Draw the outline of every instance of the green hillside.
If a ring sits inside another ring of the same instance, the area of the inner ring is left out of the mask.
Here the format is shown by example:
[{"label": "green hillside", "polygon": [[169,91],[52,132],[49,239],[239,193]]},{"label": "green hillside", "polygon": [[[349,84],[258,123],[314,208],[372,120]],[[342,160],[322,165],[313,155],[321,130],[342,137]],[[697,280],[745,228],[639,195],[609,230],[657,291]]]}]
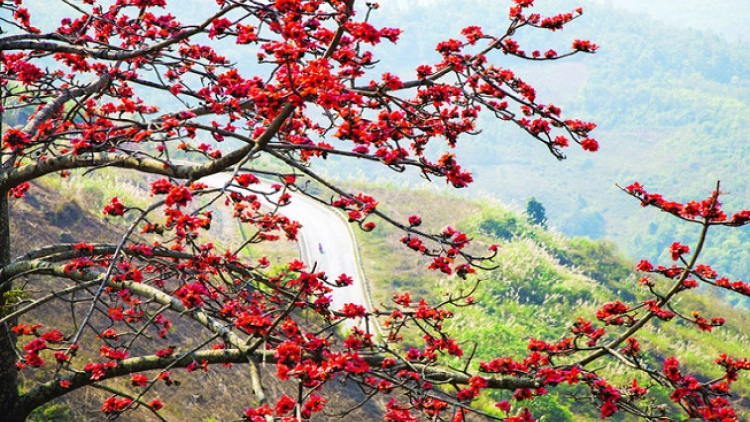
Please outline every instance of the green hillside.
[{"label": "green hillside", "polygon": [[[418,209],[424,221],[434,229],[450,224],[469,233],[479,245],[500,244],[500,252],[494,262],[498,267],[492,271],[478,273],[476,278],[463,281],[456,277],[441,277],[425,270],[428,263],[399,243],[400,235],[393,229],[381,223],[374,233],[358,233],[366,275],[373,288],[375,302],[387,307],[394,292],[410,292],[415,299],[445,300],[449,294],[472,288],[475,280],[481,280],[473,296],[477,304],[456,310],[456,317],[449,322],[450,333],[462,341],[465,351],[477,345],[475,362],[506,356],[521,358],[528,353],[527,347],[530,337],[551,342],[563,338],[578,317],[591,320],[601,304],[617,300],[637,302],[648,298],[648,292],[637,284],[632,264],[613,243],[577,237],[571,238],[529,223],[526,214],[487,199],[471,200],[442,196],[426,191],[405,191],[393,187],[373,188],[362,185],[361,189],[379,199],[384,211],[403,219]],[[695,371],[703,380],[721,375],[712,361],[722,353],[743,357],[749,340],[745,329],[750,323],[750,315],[736,312],[730,306],[702,292],[684,294],[677,308],[687,314],[696,310],[705,315],[727,316],[727,325],[710,333],[702,332],[692,325],[680,322],[658,323],[637,336],[649,356],[644,360],[658,370],[665,356],[677,356],[689,371]],[[539,416],[546,415],[545,421],[601,421],[598,411],[589,403],[573,401],[574,388],[561,387],[553,394],[532,403]],[[631,383],[632,375],[624,367],[609,362],[605,371],[623,385]],[[743,375],[734,392],[740,398],[750,395],[750,378]],[[675,410],[666,394],[658,393],[658,403]],[[488,408],[497,400],[510,399],[508,393],[493,395]],[[750,417],[750,408],[742,399],[737,405],[745,411],[743,418]],[[632,420],[622,415],[613,419],[619,421]],[[651,214],[655,210],[642,210],[641,214]]]}]

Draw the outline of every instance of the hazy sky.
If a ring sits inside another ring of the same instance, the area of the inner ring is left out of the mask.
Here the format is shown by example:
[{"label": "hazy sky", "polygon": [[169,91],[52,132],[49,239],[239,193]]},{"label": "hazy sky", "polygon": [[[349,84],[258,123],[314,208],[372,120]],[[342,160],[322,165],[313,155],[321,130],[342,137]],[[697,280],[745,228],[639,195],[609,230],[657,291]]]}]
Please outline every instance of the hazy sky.
[{"label": "hazy sky", "polygon": [[[747,23],[750,19],[750,8],[747,0],[724,0],[716,1],[692,0],[535,0],[536,8],[542,13],[562,12],[580,6],[585,7],[593,3],[609,3],[628,10],[645,13],[654,18],[673,26],[682,26],[691,27],[723,36],[731,40],[739,40],[750,43],[750,31],[745,30]],[[437,6],[458,0],[413,0],[409,1],[395,0],[381,0],[377,2],[386,8],[403,11],[413,7],[420,7],[428,5],[433,5]],[[489,7],[496,10],[500,6],[507,2],[508,7],[513,3],[509,0],[467,0],[463,2],[467,10]]]}]

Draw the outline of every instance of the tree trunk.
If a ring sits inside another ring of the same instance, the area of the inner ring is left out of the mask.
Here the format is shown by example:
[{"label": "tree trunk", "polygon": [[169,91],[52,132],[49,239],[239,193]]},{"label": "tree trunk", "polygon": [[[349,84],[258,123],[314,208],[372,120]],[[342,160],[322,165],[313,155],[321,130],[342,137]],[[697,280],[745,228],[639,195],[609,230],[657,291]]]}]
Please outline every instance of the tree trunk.
[{"label": "tree trunk", "polygon": [[[16,366],[17,359],[15,351],[16,335],[10,330],[11,324],[0,325],[0,419],[10,422],[20,422],[26,419],[26,412],[19,412],[17,408],[19,396],[18,387],[18,370]],[[7,191],[0,189],[0,268],[4,267],[9,264],[11,259],[10,243],[10,221]],[[11,283],[4,283],[4,280],[0,279],[0,314],[1,316],[7,299],[6,294],[12,288]]]}]

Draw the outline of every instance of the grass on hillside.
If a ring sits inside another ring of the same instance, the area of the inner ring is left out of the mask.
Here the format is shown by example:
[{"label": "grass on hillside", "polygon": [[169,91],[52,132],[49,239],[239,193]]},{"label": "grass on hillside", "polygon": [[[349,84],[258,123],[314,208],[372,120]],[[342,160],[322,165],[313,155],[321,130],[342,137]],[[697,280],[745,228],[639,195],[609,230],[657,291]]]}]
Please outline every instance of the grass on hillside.
[{"label": "grass on hillside", "polygon": [[[456,310],[455,318],[446,325],[464,344],[465,350],[470,350],[473,342],[477,347],[475,362],[506,356],[521,358],[527,354],[527,342],[532,337],[547,341],[556,341],[566,336],[577,317],[593,320],[597,308],[604,303],[616,300],[636,303],[649,297],[637,284],[632,263],[611,242],[577,238],[568,238],[529,223],[523,213],[487,200],[475,201],[438,195],[429,191],[406,191],[391,187],[367,187],[356,184],[355,188],[376,198],[382,205],[378,208],[402,222],[411,214],[419,214],[429,229],[436,231],[449,224],[471,235],[473,242],[481,246],[497,243],[500,247],[495,270],[476,274],[481,283],[475,295],[477,306]],[[749,339],[744,328],[750,324],[750,313],[742,313],[699,290],[684,293],[676,306],[684,315],[699,310],[704,317],[721,316],[727,318],[727,324],[711,333],[702,332],[692,325],[681,321],[658,322],[636,335],[647,352],[646,362],[659,371],[665,356],[677,356],[684,365],[704,380],[723,375],[713,362],[722,352],[738,358],[744,358]],[[389,304],[392,293],[408,291],[415,297],[434,302],[469,283],[427,270],[428,261],[399,243],[400,233],[381,220],[373,233],[356,233],[362,251],[365,273],[373,288],[376,301]],[[572,396],[578,389],[557,387],[550,396],[529,404],[549,421],[600,421],[599,415],[590,404],[573,402]],[[750,418],[750,378],[745,373],[733,387],[741,418]],[[621,385],[629,384],[633,374],[620,365],[607,363],[603,371]],[[492,393],[480,401],[490,412],[495,400],[509,399],[508,393]],[[658,401],[676,410],[666,393],[654,388]],[[611,420],[632,420],[620,414]]]}]

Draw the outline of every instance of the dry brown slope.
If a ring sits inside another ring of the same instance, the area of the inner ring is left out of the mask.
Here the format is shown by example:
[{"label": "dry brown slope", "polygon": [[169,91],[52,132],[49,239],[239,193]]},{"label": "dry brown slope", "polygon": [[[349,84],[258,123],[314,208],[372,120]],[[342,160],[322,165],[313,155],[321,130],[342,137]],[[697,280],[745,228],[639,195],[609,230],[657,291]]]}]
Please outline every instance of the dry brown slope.
[{"label": "dry brown slope", "polygon": [[[34,185],[23,199],[12,201],[11,208],[12,257],[46,245],[66,242],[116,242],[124,229],[109,222],[102,216],[85,209],[84,205],[96,202],[94,198],[73,195],[41,185]],[[233,368],[211,367],[208,373],[200,371],[188,373],[184,370],[173,371],[173,378],[180,382],[179,386],[157,385],[155,393],[148,398],[157,397],[167,403],[161,413],[167,420],[174,421],[235,420],[239,419],[243,409],[256,405],[246,367],[237,364]],[[69,415],[58,422],[104,420],[104,416],[99,410],[103,401],[111,393],[93,388],[86,388],[68,395],[60,400],[59,414]],[[334,382],[321,393],[329,400],[327,416],[320,416],[324,420],[342,412],[363,398],[356,389]],[[59,316],[69,314],[66,303],[57,302],[41,308],[24,322],[38,321],[43,324],[59,323]],[[346,417],[347,421],[359,421],[382,420],[383,403],[371,402]],[[203,333],[196,326],[170,334],[170,344],[196,345],[205,338]],[[270,367],[263,377],[267,392],[271,398],[278,397],[283,391],[296,390],[293,386],[279,382],[275,376],[275,367]],[[47,279],[31,279],[28,288],[35,296],[51,289],[56,281]],[[145,421],[158,420],[145,410],[136,410],[120,420]],[[38,374],[31,370],[23,370],[27,387],[39,380]],[[126,379],[114,381],[108,385],[132,391]],[[36,414],[31,420],[52,420]],[[186,327],[183,323],[175,325]]]}]

